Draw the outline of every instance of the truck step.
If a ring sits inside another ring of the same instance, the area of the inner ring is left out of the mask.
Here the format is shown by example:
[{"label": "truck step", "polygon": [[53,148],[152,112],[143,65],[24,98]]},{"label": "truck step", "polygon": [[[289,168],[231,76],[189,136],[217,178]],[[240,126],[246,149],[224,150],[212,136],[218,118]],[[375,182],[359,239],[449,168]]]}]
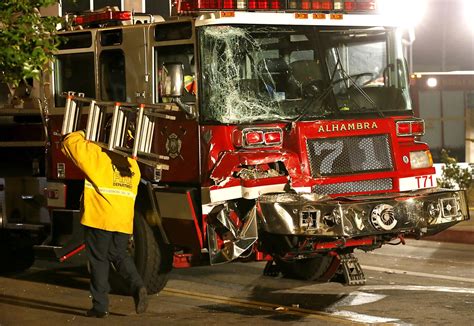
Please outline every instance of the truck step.
[{"label": "truck step", "polygon": [[10,222],[12,223],[6,223],[3,227],[4,229],[11,230],[25,230],[29,231],[38,232],[42,231],[45,227],[44,225],[40,224],[17,223]]},{"label": "truck step", "polygon": [[35,252],[35,256],[41,259],[51,261],[58,261],[58,258],[55,252],[56,250],[61,249],[61,247],[46,245],[34,245],[33,248]]},{"label": "truck step", "polygon": [[49,260],[53,260],[62,262],[79,253],[83,251],[85,248],[84,244],[80,243],[73,243],[66,246],[41,245],[34,246],[36,256]]},{"label": "truck step", "polygon": [[345,283],[350,286],[355,285],[363,285],[366,283],[366,279],[362,269],[359,263],[357,258],[352,253],[340,255],[341,261],[341,267],[343,275],[344,275]]}]

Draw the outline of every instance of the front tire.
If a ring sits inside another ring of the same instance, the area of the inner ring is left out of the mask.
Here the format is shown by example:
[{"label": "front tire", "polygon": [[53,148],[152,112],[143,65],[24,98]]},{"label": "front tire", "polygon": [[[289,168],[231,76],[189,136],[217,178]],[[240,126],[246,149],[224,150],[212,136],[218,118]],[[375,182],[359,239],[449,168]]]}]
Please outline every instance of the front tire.
[{"label": "front tire", "polygon": [[274,260],[285,278],[290,278],[310,281],[327,282],[334,276],[338,269],[340,264],[340,260],[338,256],[328,255],[319,255],[312,258],[308,258],[292,261],[284,261],[280,259]]},{"label": "front tire", "polygon": [[[134,232],[129,245],[129,251],[135,263],[138,272],[142,278],[149,294],[155,294],[161,291],[165,286],[168,280],[168,275],[172,268],[172,251],[161,239],[159,235],[154,233],[152,229],[145,220],[142,214],[135,210],[134,225]],[[117,292],[130,294],[131,290],[129,286],[112,267],[110,275],[110,281],[112,289]]]},{"label": "front tire", "polygon": [[35,255],[32,242],[29,236],[25,234],[9,234],[3,231],[0,235],[0,260],[3,262],[0,266],[0,273],[16,273],[24,271],[30,268],[34,263],[35,259]]}]

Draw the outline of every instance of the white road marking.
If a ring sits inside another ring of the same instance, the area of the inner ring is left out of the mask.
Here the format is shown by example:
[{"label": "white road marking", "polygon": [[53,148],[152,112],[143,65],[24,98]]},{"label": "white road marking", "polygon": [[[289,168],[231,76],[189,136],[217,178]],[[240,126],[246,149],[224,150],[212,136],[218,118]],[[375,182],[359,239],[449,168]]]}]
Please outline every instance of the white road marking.
[{"label": "white road marking", "polygon": [[363,265],[362,268],[366,270],[370,270],[374,271],[383,272],[394,274],[417,276],[431,278],[440,279],[463,282],[474,283],[474,279],[470,278],[467,278],[451,276],[435,274],[425,273],[421,272],[417,272],[402,270],[387,268],[372,266]]},{"label": "white road marking", "polygon": [[194,298],[224,304],[255,309],[266,311],[274,313],[276,311],[282,312],[288,314],[292,314],[299,315],[304,317],[317,319],[328,322],[329,321],[353,325],[355,322],[366,323],[361,320],[359,321],[349,315],[340,315],[330,312],[313,310],[296,307],[277,305],[271,303],[235,298],[204,293],[188,291],[167,287],[162,290],[162,293],[179,297]]},{"label": "white road marking", "polygon": [[[340,307],[354,306],[372,303],[381,300],[387,296],[383,295],[375,294],[356,291],[350,293],[344,294],[343,298],[335,302],[323,311],[333,316],[343,318],[355,323],[372,324],[381,324],[394,323],[398,324],[402,321],[396,318],[384,317],[362,314],[350,311],[340,309]],[[318,284],[312,284],[312,285],[282,290],[273,291],[275,293],[317,293]]]},{"label": "white road marking", "polygon": [[361,292],[357,290],[357,291],[352,292],[347,296],[333,304],[328,308],[332,309],[330,308],[336,308],[342,306],[354,306],[372,303],[379,301],[385,298],[387,296],[385,295],[375,294],[371,293]]},{"label": "white road marking", "polygon": [[343,317],[354,322],[362,323],[367,324],[380,324],[395,323],[399,324],[400,320],[395,318],[389,318],[374,316],[367,315],[349,311],[339,310],[341,311],[335,311],[331,313],[331,315],[336,316]]},{"label": "white road marking", "polygon": [[439,286],[428,286],[406,285],[366,285],[368,286],[363,286],[358,289],[361,291],[374,291],[391,290],[414,291],[423,291],[442,292],[455,293],[470,294],[474,294],[474,288],[447,287]]},{"label": "white road marking", "polygon": [[331,312],[331,315],[341,316],[356,322],[360,322],[368,324],[381,323],[388,323],[399,322],[399,319],[382,317],[367,315],[345,310],[340,310],[340,307],[346,306],[353,306],[367,304],[376,302],[383,299],[387,296],[385,295],[376,294],[357,291],[354,291],[333,304],[326,309],[327,312]]},{"label": "white road marking", "polygon": [[[361,291],[379,291],[388,290],[411,291],[428,291],[435,292],[456,293],[474,295],[474,288],[434,286],[400,285],[368,285],[359,287],[356,291],[352,292],[326,309],[325,311],[329,312],[334,316],[344,317],[355,322],[370,323],[397,323],[401,321],[395,318],[372,316],[339,309],[343,307],[353,306],[373,303],[384,299],[386,295],[363,292]],[[363,269],[389,273],[415,276],[464,282],[474,283],[474,279],[468,278],[458,277],[426,273],[393,269],[364,265]],[[318,285],[312,285],[275,292],[295,292],[303,293],[314,292],[314,288]]]}]

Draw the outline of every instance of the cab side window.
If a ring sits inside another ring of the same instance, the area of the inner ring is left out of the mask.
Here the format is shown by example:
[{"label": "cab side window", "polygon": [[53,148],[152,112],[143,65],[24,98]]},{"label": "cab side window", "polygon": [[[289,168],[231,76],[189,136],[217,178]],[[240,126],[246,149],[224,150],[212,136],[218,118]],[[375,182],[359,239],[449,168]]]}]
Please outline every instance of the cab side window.
[{"label": "cab side window", "polygon": [[95,98],[96,96],[95,90],[94,69],[94,54],[91,52],[83,52],[85,53],[68,54],[58,55],[55,64],[55,107],[61,107],[65,106],[65,98],[60,95],[64,92],[73,91],[77,93],[83,93],[87,97]]},{"label": "cab side window", "polygon": [[100,76],[100,89],[101,99],[105,101],[111,101],[126,102],[126,86],[125,63],[125,58],[122,50],[113,49],[115,50],[110,50],[102,51],[99,58]]},{"label": "cab side window", "polygon": [[[172,46],[163,46],[155,48],[155,58],[157,58],[156,75],[159,79],[161,69],[163,68],[163,64],[168,63],[179,63],[183,65],[184,79],[184,86],[183,95],[181,99],[184,102],[194,102],[196,99],[196,82],[194,53],[193,44],[188,45]],[[157,91],[158,101],[161,102],[165,101]],[[160,81],[158,80],[157,86]]]}]

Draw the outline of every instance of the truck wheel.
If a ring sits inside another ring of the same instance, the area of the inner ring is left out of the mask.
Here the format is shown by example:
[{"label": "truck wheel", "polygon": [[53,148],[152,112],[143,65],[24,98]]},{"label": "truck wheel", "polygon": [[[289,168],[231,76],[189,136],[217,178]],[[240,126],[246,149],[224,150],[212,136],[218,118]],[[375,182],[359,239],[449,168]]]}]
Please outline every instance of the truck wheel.
[{"label": "truck wheel", "polygon": [[[138,272],[141,276],[147,288],[148,294],[155,294],[161,291],[165,286],[168,280],[168,275],[172,267],[172,252],[170,248],[163,243],[160,236],[156,236],[151,228],[145,220],[141,213],[135,211],[134,224],[134,232],[129,244],[129,251],[134,260]],[[131,290],[129,286],[112,266],[110,276],[111,287],[115,292],[127,294],[131,294]]]},{"label": "truck wheel", "polygon": [[26,270],[30,268],[33,264],[35,260],[35,256],[34,251],[32,247],[23,247],[21,248],[5,248],[1,250],[0,254],[0,258],[3,262],[0,268],[0,273],[12,273],[21,272]]},{"label": "truck wheel", "polygon": [[327,255],[318,255],[317,257],[291,261],[284,261],[280,259],[276,259],[275,262],[280,269],[284,277],[305,280],[312,281],[327,282],[334,276],[337,271],[340,264],[340,260],[337,256]]},{"label": "truck wheel", "polygon": [[0,266],[0,273],[14,273],[21,272],[30,268],[33,264],[35,260],[35,255],[31,241],[28,236],[18,235],[20,236],[5,236],[6,239],[3,239],[3,233],[2,236],[2,241],[0,241],[0,260],[2,263]]}]

